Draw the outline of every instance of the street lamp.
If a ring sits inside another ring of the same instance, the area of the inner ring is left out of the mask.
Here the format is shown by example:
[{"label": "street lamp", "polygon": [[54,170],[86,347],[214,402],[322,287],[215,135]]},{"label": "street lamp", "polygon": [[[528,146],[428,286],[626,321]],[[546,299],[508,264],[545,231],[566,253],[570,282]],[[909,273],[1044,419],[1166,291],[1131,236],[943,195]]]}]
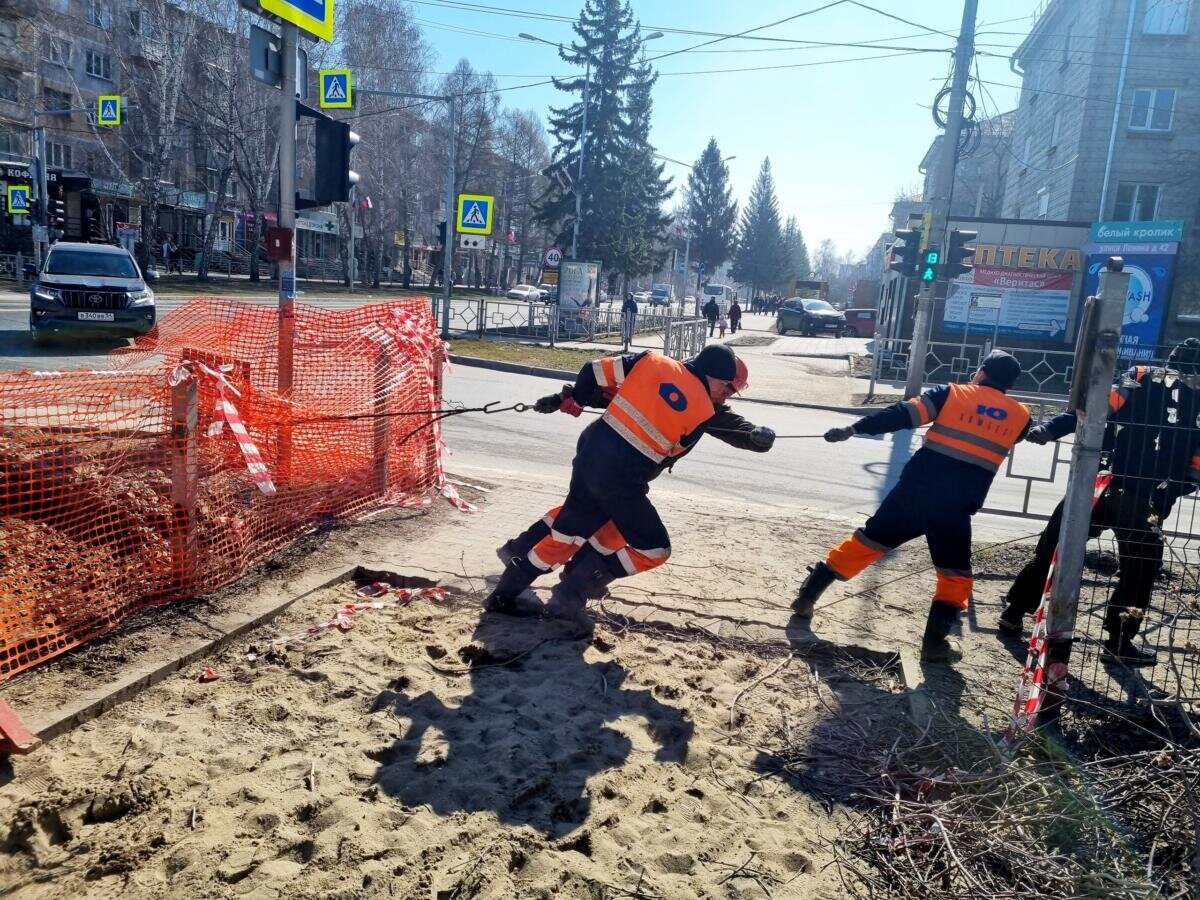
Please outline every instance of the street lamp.
[{"label": "street lamp", "polygon": [[[575,187],[575,217],[574,221],[571,254],[573,260],[577,259],[577,249],[580,223],[582,211],[582,190],[583,170],[586,146],[587,118],[589,103],[590,79],[590,54],[586,61],[579,157]],[[519,33],[518,37],[525,40],[542,43],[555,47],[561,51],[563,47],[561,43],[554,42],[526,33]],[[656,31],[642,37],[643,42],[657,39],[664,36],[663,32]]]}]

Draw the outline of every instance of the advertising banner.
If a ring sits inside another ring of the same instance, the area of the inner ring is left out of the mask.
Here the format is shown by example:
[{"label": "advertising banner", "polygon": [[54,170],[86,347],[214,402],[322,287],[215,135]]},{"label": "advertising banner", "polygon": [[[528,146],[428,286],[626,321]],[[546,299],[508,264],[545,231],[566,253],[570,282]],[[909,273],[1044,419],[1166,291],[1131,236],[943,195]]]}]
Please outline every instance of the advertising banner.
[{"label": "advertising banner", "polygon": [[559,291],[558,295],[560,308],[564,311],[573,308],[583,308],[597,305],[600,270],[599,262],[590,262],[570,260],[563,260],[560,267]]},{"label": "advertising banner", "polygon": [[1032,339],[1065,341],[1074,275],[1070,272],[1003,268],[977,265],[966,275],[954,282],[946,299],[943,326],[947,330]]},{"label": "advertising banner", "polygon": [[1172,242],[1138,243],[1088,244],[1084,250],[1088,253],[1083,295],[1090,296],[1098,293],[1099,275],[1110,256],[1121,256],[1125,261],[1124,271],[1131,275],[1123,318],[1119,352],[1123,359],[1148,360],[1156,357],[1166,310],[1171,294],[1178,244]]}]

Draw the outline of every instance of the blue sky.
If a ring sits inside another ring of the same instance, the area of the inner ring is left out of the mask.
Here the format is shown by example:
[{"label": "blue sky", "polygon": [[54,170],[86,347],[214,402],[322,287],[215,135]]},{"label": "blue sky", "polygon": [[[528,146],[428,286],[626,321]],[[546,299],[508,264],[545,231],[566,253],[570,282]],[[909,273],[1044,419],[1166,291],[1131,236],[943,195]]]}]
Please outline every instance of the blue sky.
[{"label": "blue sky", "polygon": [[[782,215],[796,214],[811,249],[828,236],[844,251],[864,252],[887,225],[886,215],[897,190],[920,187],[919,163],[937,131],[927,108],[947,77],[951,60],[949,52],[909,52],[903,48],[951,49],[963,14],[960,0],[923,0],[919,3],[875,0],[866,4],[915,23],[916,27],[846,1],[753,34],[765,38],[786,38],[819,42],[886,43],[884,48],[813,47],[768,40],[731,39],[660,60],[652,139],[661,154],[692,163],[712,135],[729,161],[736,198],[744,201],[765,155],[771,158]],[[555,18],[577,16],[581,3],[574,0],[466,0],[478,9],[456,9],[464,0],[410,0],[415,16],[436,53],[437,69],[447,69],[463,55],[477,68],[494,72],[503,88],[569,72],[552,47],[515,39],[525,31],[554,42],[572,39],[571,25]],[[741,32],[826,5],[827,0],[758,0],[754,3],[732,3],[725,0],[631,0],[645,31],[679,29],[725,34]],[[1028,30],[1040,0],[979,0],[979,48],[992,55],[978,57],[979,72],[990,95],[980,98],[986,115],[1014,108],[1018,77],[1009,70],[1008,57]],[[504,104],[544,113],[563,96],[551,86],[505,92]],[[669,32],[646,46],[652,56],[693,47],[713,38]],[[668,163],[667,170],[681,184],[688,170]],[[766,71],[710,72],[716,70],[782,66]]]}]

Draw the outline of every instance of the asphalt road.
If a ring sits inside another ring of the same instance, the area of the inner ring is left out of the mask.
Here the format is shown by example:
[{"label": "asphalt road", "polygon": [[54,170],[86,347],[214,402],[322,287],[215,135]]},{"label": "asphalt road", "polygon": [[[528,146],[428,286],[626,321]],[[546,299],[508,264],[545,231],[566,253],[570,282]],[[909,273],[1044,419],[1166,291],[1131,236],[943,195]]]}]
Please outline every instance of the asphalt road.
[{"label": "asphalt road", "polygon": [[[760,504],[765,514],[805,506],[855,517],[870,515],[920,441],[909,431],[881,438],[857,437],[835,446],[818,439],[779,440],[771,453],[757,454],[735,449],[710,436],[669,474],[660,476],[651,491],[677,491],[696,496],[735,498]],[[445,466],[452,472],[480,477],[514,475],[560,486],[565,493],[577,434],[591,419],[529,413],[493,415],[465,415],[448,419],[444,432],[451,452]],[[446,398],[474,407],[495,399],[506,405],[521,401],[529,402],[556,389],[556,381],[460,366],[445,381]],[[768,425],[781,435],[814,435],[854,420],[850,415],[734,400],[734,409],[755,423]],[[976,534],[980,539],[1001,541],[1040,531],[1040,522],[982,513],[976,517]],[[997,478],[988,505],[1020,510],[1026,481],[1011,478]],[[1020,472],[1049,475],[1052,448],[1023,445],[1019,451]],[[1065,489],[1065,468],[1060,468],[1058,485],[1035,484],[1033,508],[1049,513]]]}]

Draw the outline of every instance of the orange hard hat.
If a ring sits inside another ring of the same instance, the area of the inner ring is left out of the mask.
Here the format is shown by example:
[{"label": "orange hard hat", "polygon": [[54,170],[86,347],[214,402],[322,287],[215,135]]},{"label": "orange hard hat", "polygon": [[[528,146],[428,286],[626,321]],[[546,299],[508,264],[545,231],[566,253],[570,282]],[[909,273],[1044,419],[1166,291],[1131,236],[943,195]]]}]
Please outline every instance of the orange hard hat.
[{"label": "orange hard hat", "polygon": [[748,369],[744,360],[739,357],[736,360],[736,372],[733,384],[736,392],[740,393],[748,387]]}]

